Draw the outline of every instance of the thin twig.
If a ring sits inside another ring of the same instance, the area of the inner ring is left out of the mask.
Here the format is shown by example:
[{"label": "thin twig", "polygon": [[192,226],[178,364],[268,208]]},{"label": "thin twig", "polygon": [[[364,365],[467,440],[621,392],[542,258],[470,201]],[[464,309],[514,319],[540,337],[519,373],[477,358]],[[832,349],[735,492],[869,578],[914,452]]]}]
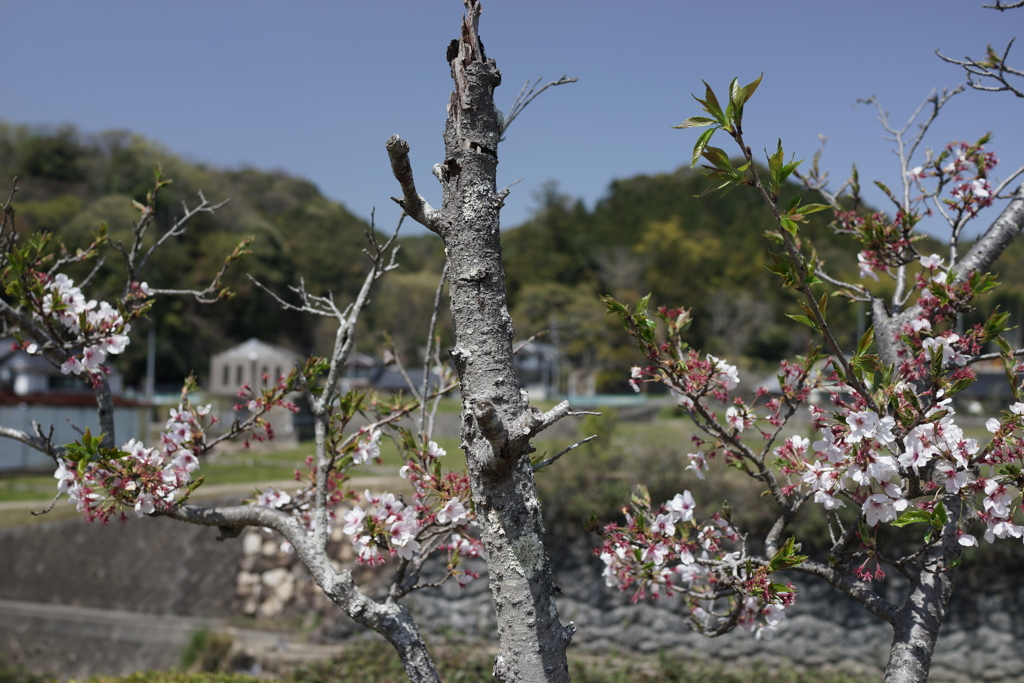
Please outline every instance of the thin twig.
[{"label": "thin twig", "polygon": [[58,492],[51,501],[49,505],[45,509],[38,511],[30,511],[30,514],[34,516],[39,516],[47,514],[52,510],[56,503],[60,498],[62,494],[61,492]]},{"label": "thin twig", "polygon": [[[429,381],[431,366],[433,362],[433,357],[432,349],[440,343],[439,339],[435,341],[435,334],[438,318],[442,294],[448,273],[448,263],[446,259],[435,293],[427,340],[427,347],[424,357],[424,363],[422,389],[420,393],[420,397],[426,397],[429,387]],[[420,433],[426,433],[427,407],[427,401],[423,399],[421,403],[420,422]]]},{"label": "thin twig", "polygon": [[1010,198],[1014,195],[1000,196],[1003,190],[1020,175],[1024,172],[1024,166],[1022,166],[1016,170],[1008,177],[1000,183],[993,193],[993,197],[1005,199]]},{"label": "thin twig", "polygon": [[527,339],[517,344],[513,349],[513,355],[518,354],[521,350],[525,348],[531,343],[540,337],[547,334],[550,330],[542,330],[532,335]]},{"label": "thin twig", "polygon": [[505,134],[511,124],[523,111],[529,104],[550,87],[577,82],[578,78],[570,78],[564,75],[559,79],[549,82],[537,90],[542,78],[538,78],[532,85],[528,80],[517,96],[504,119],[499,139],[499,143],[505,139]]},{"label": "thin twig", "polygon": [[535,472],[547,466],[552,464],[565,454],[579,447],[584,444],[597,438],[597,435],[592,435],[567,447],[555,455],[539,462],[532,466],[532,470]]}]

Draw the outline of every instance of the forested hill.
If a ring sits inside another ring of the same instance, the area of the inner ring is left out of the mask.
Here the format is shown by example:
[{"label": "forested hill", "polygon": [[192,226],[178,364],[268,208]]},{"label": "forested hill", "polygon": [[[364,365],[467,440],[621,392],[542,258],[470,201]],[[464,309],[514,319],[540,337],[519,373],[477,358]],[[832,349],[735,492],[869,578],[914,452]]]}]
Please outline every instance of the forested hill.
[{"label": "forested hill", "polygon": [[[364,234],[369,226],[338,203],[326,199],[311,182],[279,172],[250,169],[220,170],[185,161],[153,141],[121,131],[85,136],[70,128],[46,131],[0,124],[0,171],[5,199],[11,178],[18,176],[19,191],[14,201],[18,229],[23,235],[35,230],[53,231],[70,246],[81,244],[104,222],[108,223],[112,240],[127,239],[136,213],[130,200],[143,198],[153,185],[155,165],[161,164],[164,176],[175,182],[160,194],[157,217],[161,230],[182,214],[182,201],[195,206],[199,189],[212,202],[231,201],[213,215],[201,215],[194,219],[185,237],[168,241],[142,275],[153,287],[203,289],[220,267],[224,258],[245,235],[256,236],[251,255],[228,271],[228,285],[239,294],[230,301],[204,307],[185,297],[161,297],[151,315],[158,330],[158,383],[179,383],[190,370],[205,373],[210,355],[252,336],[308,352],[315,346],[316,319],[284,312],[244,276],[249,272],[275,290],[285,292],[287,284],[297,284],[300,273],[311,292],[345,294],[358,290],[365,269]],[[130,383],[137,382],[145,371],[144,325],[138,325],[121,367]],[[114,287],[119,255],[107,253],[106,284]]]},{"label": "forested hill", "polygon": [[[158,383],[174,384],[192,369],[204,376],[210,355],[253,336],[307,353],[326,350],[333,335],[320,319],[284,312],[244,276],[250,273],[280,293],[303,277],[310,292],[351,295],[360,285],[367,263],[362,251],[367,223],[323,196],[311,182],[279,172],[250,169],[223,170],[185,161],[157,143],[122,131],[87,136],[69,128],[43,130],[0,123],[0,178],[19,177],[15,206],[19,231],[49,230],[74,247],[105,221],[114,240],[126,238],[136,214],[130,200],[143,198],[152,185],[155,165],[175,183],[161,195],[157,221],[164,227],[181,214],[181,201],[193,204],[200,189],[210,201],[232,200],[214,215],[198,216],[185,237],[168,242],[143,277],[158,288],[203,288],[240,238],[254,234],[253,254],[230,270],[227,282],[239,295],[209,308],[185,298],[161,298],[151,316],[158,332]],[[803,329],[781,316],[793,307],[792,297],[764,267],[771,245],[763,233],[771,228],[770,215],[754,192],[739,190],[697,199],[707,185],[700,173],[685,168],[673,173],[616,180],[592,211],[551,184],[538,197],[534,216],[522,226],[505,229],[503,243],[510,306],[520,338],[546,328],[573,372],[583,376],[597,372],[598,389],[621,388],[629,365],[636,363],[635,351],[597,298],[606,293],[631,303],[651,291],[652,303],[694,308],[693,343],[731,358],[776,359],[807,344]],[[401,269],[387,275],[365,320],[361,348],[379,354],[382,332],[390,332],[400,350],[414,357],[422,345],[444,252],[434,234],[403,238]],[[823,213],[803,231],[812,238],[832,275],[858,281],[852,242],[831,235]],[[1014,281],[997,296],[1015,315],[1024,311],[1024,269],[1001,265],[1004,280]],[[145,368],[144,323],[139,325],[121,366],[129,383],[139,382]],[[839,299],[829,309],[845,339],[855,334],[857,310]],[[117,255],[111,251],[98,285],[116,287]],[[1024,247],[1015,247],[1008,255],[1016,264],[1024,260]]]}]

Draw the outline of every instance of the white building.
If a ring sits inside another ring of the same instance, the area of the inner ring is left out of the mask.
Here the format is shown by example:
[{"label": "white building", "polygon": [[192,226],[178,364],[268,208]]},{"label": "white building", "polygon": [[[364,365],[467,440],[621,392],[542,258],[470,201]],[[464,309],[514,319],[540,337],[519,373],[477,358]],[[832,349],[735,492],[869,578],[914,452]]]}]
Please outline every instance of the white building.
[{"label": "white building", "polygon": [[[255,391],[275,385],[280,378],[290,373],[300,356],[292,351],[252,338],[243,343],[212,356],[211,360],[208,391],[211,395],[231,400],[231,404],[218,411],[222,426],[230,425],[235,419],[244,418],[248,414],[239,395],[242,386],[247,385]],[[277,436],[290,441],[298,438],[294,416],[291,411],[275,408],[266,417],[272,425]],[[297,396],[293,396],[289,399],[294,401]]]},{"label": "white building", "polygon": [[212,356],[210,370],[210,383],[209,390],[212,395],[228,397],[236,397],[242,385],[247,384],[254,390],[275,384],[280,377],[288,374],[300,356],[292,351],[251,338],[244,343]]}]

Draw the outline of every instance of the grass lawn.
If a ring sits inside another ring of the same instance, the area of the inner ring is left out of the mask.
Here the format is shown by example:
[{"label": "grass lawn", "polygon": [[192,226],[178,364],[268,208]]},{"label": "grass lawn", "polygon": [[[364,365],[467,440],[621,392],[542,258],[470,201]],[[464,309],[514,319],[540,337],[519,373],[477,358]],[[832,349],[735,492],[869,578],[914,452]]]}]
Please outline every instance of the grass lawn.
[{"label": "grass lawn", "polygon": [[0,502],[32,500],[50,500],[56,493],[56,481],[51,474],[0,478]]}]

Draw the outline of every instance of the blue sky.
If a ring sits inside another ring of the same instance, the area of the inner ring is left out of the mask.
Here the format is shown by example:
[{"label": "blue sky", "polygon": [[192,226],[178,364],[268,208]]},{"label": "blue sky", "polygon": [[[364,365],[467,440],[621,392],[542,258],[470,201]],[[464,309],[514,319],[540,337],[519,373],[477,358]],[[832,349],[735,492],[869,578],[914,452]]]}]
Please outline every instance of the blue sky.
[{"label": "blue sky", "polygon": [[[0,49],[4,90],[0,116],[10,122],[53,125],[70,122],[87,132],[127,128],[163,143],[176,154],[217,166],[280,169],[311,179],[323,192],[366,218],[375,206],[380,224],[390,225],[398,212],[388,197],[399,192],[389,170],[383,141],[396,132],[409,141],[421,191],[436,205],[440,192],[428,169],[443,155],[441,138],[450,83],[443,55],[448,41],[456,36],[462,5],[455,0],[391,0],[374,2],[225,0],[164,2],[36,0],[9,4]],[[855,105],[857,99],[875,94],[901,125],[933,88],[960,84],[963,74],[933,55],[937,46],[952,56],[981,55],[989,42],[1001,49],[1024,23],[1024,11],[998,13],[981,8],[981,0],[819,2],[615,2],[608,0],[485,0],[480,29],[488,55],[496,59],[505,79],[495,98],[505,111],[526,79],[577,76],[581,81],[547,92],[513,125],[500,151],[499,183],[522,179],[507,202],[503,225],[514,226],[529,216],[539,185],[551,179],[592,206],[614,178],[670,171],[686,162],[697,133],[669,128],[697,111],[689,93],[702,90],[701,78],[723,90],[734,75],[745,83],[764,71],[764,81],[746,111],[746,137],[755,150],[774,146],[777,137],[801,159],[815,152],[818,133],[831,137],[823,163],[838,181],[856,161],[863,179],[898,183],[897,170],[873,108]],[[968,92],[954,99],[935,125],[931,146],[995,131],[994,148],[1002,159],[997,178],[1024,163],[1023,102],[1009,95]],[[876,191],[868,199],[884,204]]]}]

